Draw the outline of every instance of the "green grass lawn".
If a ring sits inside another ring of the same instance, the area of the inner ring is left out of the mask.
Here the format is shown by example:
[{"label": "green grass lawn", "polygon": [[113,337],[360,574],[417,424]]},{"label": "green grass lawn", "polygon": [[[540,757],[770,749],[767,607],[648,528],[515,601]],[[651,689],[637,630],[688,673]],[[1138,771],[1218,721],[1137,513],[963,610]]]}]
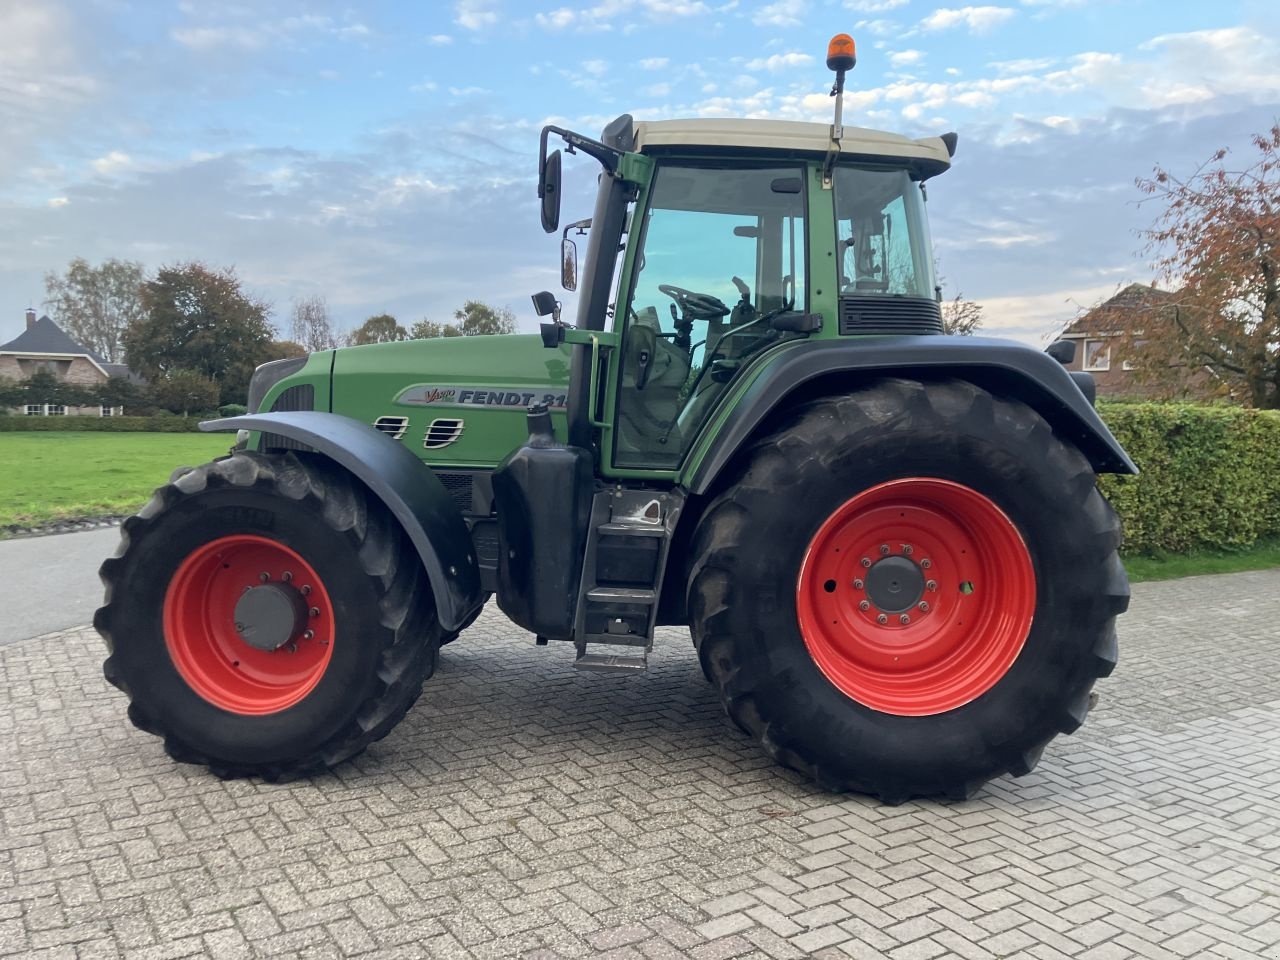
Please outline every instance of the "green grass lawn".
[{"label": "green grass lawn", "polygon": [[[226,434],[188,434],[76,432],[22,433],[0,433],[0,528],[11,525],[33,525],[62,519],[127,514],[137,510],[177,466],[200,464],[226,452],[233,438]],[[1280,567],[1280,540],[1240,551],[1124,558],[1132,582]]]},{"label": "green grass lawn", "polygon": [[1132,582],[1170,579],[1194,575],[1221,574],[1280,567],[1280,541],[1272,541],[1237,551],[1203,551],[1180,555],[1144,556],[1124,557],[1124,564]]},{"label": "green grass lawn", "polygon": [[17,524],[30,525],[68,518],[129,514],[141,506],[155,488],[165,483],[175,466],[200,464],[226,452],[234,439],[227,434],[55,432],[39,433],[0,433],[0,527]]}]

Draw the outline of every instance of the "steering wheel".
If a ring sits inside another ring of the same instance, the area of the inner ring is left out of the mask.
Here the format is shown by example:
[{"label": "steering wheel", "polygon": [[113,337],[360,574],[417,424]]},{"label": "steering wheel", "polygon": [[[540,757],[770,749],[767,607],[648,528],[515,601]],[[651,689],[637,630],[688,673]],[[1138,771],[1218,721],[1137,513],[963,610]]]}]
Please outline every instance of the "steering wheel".
[{"label": "steering wheel", "polygon": [[669,284],[659,284],[658,291],[674,299],[671,310],[676,332],[673,344],[680,349],[687,353],[691,352],[691,337],[692,325],[695,320],[713,320],[729,315],[731,311],[720,299],[711,294],[699,293]]}]

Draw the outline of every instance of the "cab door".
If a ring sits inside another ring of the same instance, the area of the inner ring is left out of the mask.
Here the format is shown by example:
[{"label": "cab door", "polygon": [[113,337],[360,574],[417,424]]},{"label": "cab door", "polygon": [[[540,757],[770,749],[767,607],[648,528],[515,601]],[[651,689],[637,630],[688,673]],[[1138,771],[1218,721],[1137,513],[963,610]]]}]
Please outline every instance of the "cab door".
[{"label": "cab door", "polygon": [[640,246],[630,254],[620,285],[616,328],[622,332],[609,464],[614,475],[673,474],[726,386],[765,348],[787,335],[774,330],[772,319],[782,312],[807,310],[805,169],[802,163],[743,163],[671,161],[658,164],[643,211],[637,214],[629,233]]}]

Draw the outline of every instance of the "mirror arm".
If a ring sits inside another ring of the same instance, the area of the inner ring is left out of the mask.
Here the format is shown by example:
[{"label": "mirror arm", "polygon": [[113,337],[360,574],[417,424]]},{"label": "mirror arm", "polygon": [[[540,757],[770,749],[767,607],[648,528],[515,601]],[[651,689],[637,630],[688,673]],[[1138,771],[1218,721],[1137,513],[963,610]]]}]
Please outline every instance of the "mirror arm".
[{"label": "mirror arm", "polygon": [[549,134],[554,133],[562,138],[566,145],[566,152],[572,154],[580,150],[599,161],[611,174],[616,173],[622,157],[623,153],[600,142],[555,125],[547,125],[541,130],[540,145],[540,177],[545,168],[545,161],[548,138]]}]

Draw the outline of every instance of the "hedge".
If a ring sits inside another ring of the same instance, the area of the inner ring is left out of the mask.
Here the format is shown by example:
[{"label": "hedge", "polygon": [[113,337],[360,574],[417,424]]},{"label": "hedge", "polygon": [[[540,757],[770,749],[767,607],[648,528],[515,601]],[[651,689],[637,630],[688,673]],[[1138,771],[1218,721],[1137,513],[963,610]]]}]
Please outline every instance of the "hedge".
[{"label": "hedge", "polygon": [[1175,403],[1100,403],[1099,413],[1142,471],[1139,477],[1102,476],[1100,486],[1123,520],[1126,553],[1184,553],[1197,550],[1239,549],[1280,538],[1280,412]]},{"label": "hedge", "polygon": [[64,432],[75,431],[180,433],[198,431],[198,422],[209,417],[158,416],[154,417],[130,416],[104,417],[67,415],[69,416],[0,416],[0,432]]}]

